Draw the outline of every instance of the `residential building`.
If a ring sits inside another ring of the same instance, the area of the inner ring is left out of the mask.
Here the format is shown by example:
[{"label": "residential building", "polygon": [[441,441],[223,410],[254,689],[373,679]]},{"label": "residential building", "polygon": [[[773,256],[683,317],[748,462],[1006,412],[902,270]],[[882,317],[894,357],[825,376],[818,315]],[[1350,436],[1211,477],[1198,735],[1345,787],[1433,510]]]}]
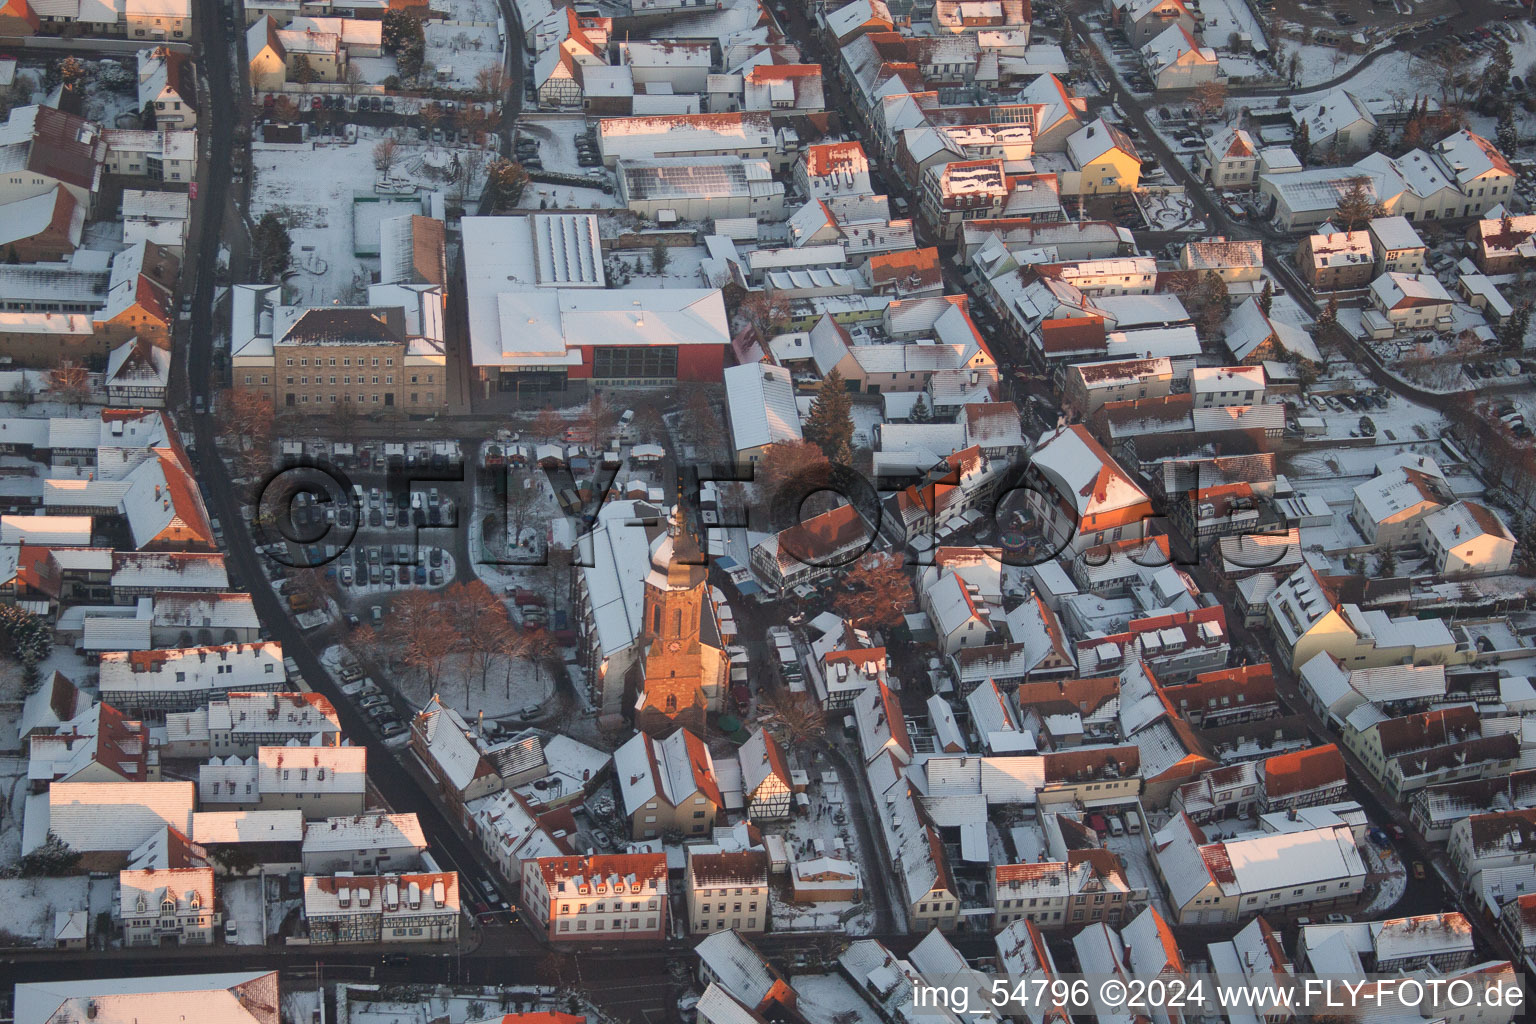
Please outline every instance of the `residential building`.
[{"label": "residential building", "polygon": [[259,810],[301,809],[309,819],[362,814],[367,798],[366,747],[300,747],[260,747],[256,756]]},{"label": "residential building", "polygon": [[714,761],[702,741],[686,728],[680,728],[661,740],[642,732],[634,736],[614,753],[614,767],[624,813],[630,823],[631,835],[635,840],[655,838],[671,830],[694,836],[709,835],[724,804],[714,770]]},{"label": "residential building", "polygon": [[1424,547],[1437,571],[1443,575],[1506,572],[1512,564],[1517,540],[1499,513],[1478,502],[1462,500],[1430,512],[1423,519]]},{"label": "residential building", "polygon": [[363,943],[456,943],[462,911],[458,873],[453,871],[414,874],[306,876],[304,880],[304,918],[312,945]]},{"label": "residential building", "polygon": [[1105,403],[1150,398],[1164,398],[1172,394],[1175,378],[1171,360],[1166,357],[1072,364],[1066,368],[1063,381],[1064,401],[1068,408],[1085,420],[1090,420]]},{"label": "residential building", "polygon": [[1132,917],[1147,902],[1147,891],[1131,887],[1123,868],[1108,850],[1069,850],[1065,861],[994,865],[991,872],[990,889],[994,925],[1007,926],[1024,919],[1042,930],[1076,929],[1099,922],[1117,924]]},{"label": "residential building", "polygon": [[1137,188],[1141,171],[1141,158],[1134,144],[1124,132],[1100,118],[1083,127],[1067,140],[1067,154],[1072,165],[1079,173],[1079,193],[1085,195],[1131,192]]},{"label": "residential building", "polygon": [[1374,218],[1367,227],[1375,260],[1375,275],[1390,273],[1417,274],[1421,273],[1425,264],[1426,244],[1406,217],[1399,216]]},{"label": "residential building", "polygon": [[1262,367],[1248,366],[1202,367],[1194,369],[1190,375],[1190,387],[1194,408],[1199,409],[1258,405],[1263,403],[1266,391],[1265,371]]},{"label": "residential building", "polygon": [[851,563],[870,547],[873,537],[856,505],[844,504],[808,519],[779,533],[770,535],[751,548],[750,565],[754,577],[765,590],[782,595],[810,585],[832,574],[837,568]]},{"label": "residential building", "polygon": [[1248,131],[1242,128],[1228,127],[1212,135],[1206,142],[1201,161],[1201,171],[1206,181],[1217,188],[1238,190],[1251,188],[1257,183],[1258,169],[1258,143]]},{"label": "residential building", "polygon": [[1106,0],[1105,5],[1111,24],[1120,29],[1134,46],[1142,46],[1172,26],[1179,26],[1191,32],[1196,28],[1197,18],[1181,0]]},{"label": "residential building", "polygon": [[1157,91],[1188,90],[1223,77],[1215,49],[1201,44],[1189,30],[1180,24],[1173,24],[1141,47],[1142,60]]},{"label": "residential building", "polygon": [[1369,296],[1371,304],[1364,317],[1365,329],[1374,337],[1386,337],[1398,332],[1431,330],[1450,323],[1455,300],[1434,276],[1423,274],[1385,273],[1371,282]]},{"label": "residential building", "polygon": [[1298,244],[1295,260],[1302,277],[1315,291],[1345,290],[1365,287],[1376,277],[1375,256],[1369,231],[1355,231],[1307,235]]},{"label": "residential building", "polygon": [[1259,762],[1258,775],[1260,784],[1259,809],[1265,813],[1292,808],[1326,805],[1345,799],[1347,795],[1347,780],[1343,756],[1335,745],[1327,744],[1276,755]]},{"label": "residential building", "polygon": [[22,851],[23,855],[42,845],[50,834],[82,855],[81,867],[88,870],[118,870],[126,864],[128,854],[168,826],[183,835],[190,834],[194,797],[193,783],[185,781],[151,782],[56,782],[49,787],[45,802],[30,803],[24,824]]},{"label": "residential building", "polygon": [[1506,212],[1503,217],[1477,220],[1467,230],[1467,241],[1476,248],[1472,257],[1481,271],[1490,276],[1511,273],[1536,258],[1536,242],[1531,239],[1536,233],[1536,214],[1512,216]]},{"label": "residential building", "polygon": [[163,717],[168,712],[193,710],[206,704],[210,699],[233,692],[269,692],[289,689],[280,643],[273,642],[125,652],[104,652],[100,657],[100,691],[102,699],[120,708],[134,710],[149,716]]},{"label": "residential building", "polygon": [[1465,886],[1470,889],[1476,876],[1492,869],[1536,864],[1536,809],[1518,809],[1471,815],[1452,825],[1446,848],[1452,867]]},{"label": "residential building", "polygon": [[197,92],[195,72],[190,55],[173,51],[164,47],[138,50],[138,95],[140,111],[153,110],[153,125],[160,129],[189,129],[197,127]]},{"label": "residential building", "polygon": [[1339,659],[1349,670],[1396,664],[1457,664],[1470,659],[1470,652],[1461,652],[1453,635],[1441,619],[1395,618],[1384,610],[1364,610],[1356,603],[1339,600],[1341,582],[1330,578],[1326,585],[1309,566],[1298,569],[1266,597],[1266,616],[1282,661],[1289,667],[1301,667],[1322,652]]},{"label": "residential building", "polygon": [[1352,907],[1365,888],[1366,868],[1349,825],[1339,825],[1266,834],[1208,843],[1202,831],[1181,813],[1152,837],[1153,859],[1179,925],[1231,923],[1256,914],[1314,913],[1325,908]]},{"label": "residential building", "polygon": [[1427,516],[1451,504],[1454,497],[1437,464],[1427,456],[1410,456],[1405,459],[1391,460],[1377,466],[1377,475],[1355,487],[1352,514],[1355,524],[1365,539],[1380,550],[1426,543],[1425,522]]},{"label": "residential building", "polygon": [[938,237],[947,242],[957,240],[962,224],[968,220],[995,218],[1000,214],[1010,190],[1003,161],[999,159],[959,160],[930,167],[922,178],[919,199],[919,208],[925,220]]},{"label": "residential building", "polygon": [[646,853],[541,858],[524,861],[520,903],[539,928],[554,942],[591,941],[660,941],[665,937],[668,894],[666,854]]},{"label": "residential building", "polygon": [[32,793],[39,793],[60,782],[126,782],[156,781],[160,779],[159,757],[142,722],[128,719],[108,703],[95,703],[86,711],[60,724],[50,734],[34,733],[29,737],[29,762],[27,775]]},{"label": "residential building", "polygon": [[1228,239],[1221,236],[1187,242],[1180,253],[1180,267],[1202,276],[1213,272],[1231,287],[1235,285],[1252,286],[1244,291],[1262,287],[1264,254],[1263,241]]},{"label": "residential building", "polygon": [[690,933],[695,935],[728,929],[740,933],[762,932],[768,930],[770,909],[769,868],[768,855],[760,849],[727,852],[707,846],[688,846],[687,850],[684,883]]},{"label": "residential building", "polygon": [[119,913],[126,947],[213,945],[215,930],[221,916],[215,909],[214,872],[210,866],[156,870],[126,870],[119,873]]},{"label": "residential building", "polygon": [[416,813],[370,812],[362,815],[325,818],[308,822],[305,826],[301,852],[303,870],[307,874],[316,875],[396,873],[419,869],[427,844]]},{"label": "residential building", "polygon": [[1145,520],[1154,513],[1149,498],[1105,451],[1081,423],[1059,428],[1041,438],[1025,477],[1033,486],[1024,495],[1050,549],[1078,552],[1103,543],[1145,535]]},{"label": "residential building", "polygon": [[435,694],[427,705],[412,720],[410,748],[433,777],[447,806],[461,810],[469,802],[503,789],[503,781],[483,752],[473,732],[456,710],[443,703]]},{"label": "residential building", "polygon": [[175,40],[188,39],[191,33],[192,17],[190,0],[124,0],[121,17],[125,35],[130,39]]},{"label": "residential building", "polygon": [[7,154],[7,165],[13,168],[0,181],[0,203],[6,204],[52,193],[62,186],[88,215],[100,186],[107,153],[106,139],[100,126],[51,106],[28,105],[12,108],[0,130],[0,150]]},{"label": "residential building", "polygon": [[270,1024],[278,1000],[279,980],[277,971],[261,971],[77,980],[53,980],[17,983],[15,991],[16,1024],[52,1024],[96,1018],[103,1021],[143,1019],[148,1011],[167,1016],[190,1006],[199,1007],[201,1014],[233,1024]]},{"label": "residential building", "polygon": [[742,775],[742,788],[747,816],[754,821],[781,820],[790,816],[794,793],[793,782],[784,751],[777,740],[760,726],[737,751]]},{"label": "residential building", "polygon": [[206,707],[190,712],[166,714],[167,734],[165,756],[182,757],[236,756],[251,757],[263,746],[279,746],[293,743],[309,746],[338,746],[342,740],[341,727],[335,709],[327,698],[315,692],[291,693],[233,692],[209,701]]}]

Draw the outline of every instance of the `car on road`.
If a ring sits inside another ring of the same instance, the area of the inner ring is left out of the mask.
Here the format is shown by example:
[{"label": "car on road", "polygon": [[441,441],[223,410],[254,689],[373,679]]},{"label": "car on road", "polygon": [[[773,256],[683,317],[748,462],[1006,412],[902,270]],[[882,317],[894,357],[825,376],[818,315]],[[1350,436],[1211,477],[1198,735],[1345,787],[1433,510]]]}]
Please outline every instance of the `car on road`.
[{"label": "car on road", "polygon": [[199,415],[203,414],[206,410],[206,403],[203,395],[199,394],[194,396],[194,412]]},{"label": "car on road", "polygon": [[1414,861],[1412,867],[1413,877],[1417,880],[1423,880],[1426,876],[1426,869],[1423,861]]}]

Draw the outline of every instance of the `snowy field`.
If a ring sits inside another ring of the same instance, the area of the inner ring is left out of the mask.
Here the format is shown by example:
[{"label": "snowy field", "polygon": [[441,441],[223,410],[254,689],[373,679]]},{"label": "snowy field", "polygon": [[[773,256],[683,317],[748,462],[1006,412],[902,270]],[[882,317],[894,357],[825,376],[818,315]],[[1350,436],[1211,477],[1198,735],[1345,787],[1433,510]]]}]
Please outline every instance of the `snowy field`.
[{"label": "snowy field", "polygon": [[526,189],[519,205],[521,209],[555,209],[580,210],[617,209],[620,205],[615,195],[605,193],[598,188],[573,187],[568,185],[533,182]]},{"label": "snowy field", "polygon": [[448,0],[448,8],[451,21],[481,23],[499,24],[501,16],[499,6],[496,0]]},{"label": "snowy field", "polygon": [[501,67],[503,63],[496,28],[430,20],[424,23],[426,49],[424,58],[437,69],[439,85],[462,90],[476,89],[476,76],[483,69]]},{"label": "snowy field", "polygon": [[[355,143],[335,143],[294,146],[252,145],[251,219],[257,220],[268,211],[276,212],[287,224],[293,243],[295,301],[307,304],[350,303],[362,302],[378,258],[355,256],[359,243],[369,241],[376,250],[377,240],[356,240],[353,207],[354,196],[376,197],[371,185],[378,177],[373,150],[386,131],[363,125]],[[456,199],[461,189],[454,175],[461,179],[467,166],[478,160],[485,162],[484,150],[471,157],[470,149],[419,143],[413,134],[398,134],[398,156],[390,171],[391,177],[416,185],[423,193],[440,188]],[[483,165],[469,187],[469,194],[476,197],[483,184]]]},{"label": "snowy field", "polygon": [[630,288],[701,288],[700,266],[707,253],[703,247],[670,247],[665,248],[666,264],[660,274],[654,270],[653,250],[615,250],[608,254],[608,264],[622,264],[629,277],[619,286]]}]

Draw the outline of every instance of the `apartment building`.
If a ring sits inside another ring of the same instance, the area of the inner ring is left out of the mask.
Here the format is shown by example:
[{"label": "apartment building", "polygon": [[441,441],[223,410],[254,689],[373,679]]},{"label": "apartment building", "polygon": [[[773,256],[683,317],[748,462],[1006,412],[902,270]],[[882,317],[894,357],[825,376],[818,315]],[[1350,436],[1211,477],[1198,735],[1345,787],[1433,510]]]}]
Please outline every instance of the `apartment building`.
[{"label": "apartment building", "polygon": [[101,698],[119,709],[138,711],[147,717],[163,718],[166,713],[191,711],[228,692],[280,691],[288,688],[281,644],[274,642],[255,643],[137,651],[108,651],[101,654],[99,669]]},{"label": "apartment building", "polygon": [[1027,919],[1041,929],[1076,928],[1103,921],[1116,924],[1133,916],[1148,901],[1146,889],[1133,889],[1115,856],[1107,850],[1072,850],[1065,861],[993,865],[989,886],[996,927]]},{"label": "apartment building", "polygon": [[310,819],[362,814],[366,800],[366,747],[260,747],[257,756],[257,781],[261,810],[300,809]]},{"label": "apartment building", "polygon": [[417,815],[413,813],[374,812],[360,815],[327,818],[307,822],[300,851],[304,873],[315,875],[331,875],[348,872],[368,874],[418,870],[427,845]]},{"label": "apartment building", "polygon": [[328,877],[306,876],[304,880],[304,916],[311,944],[456,942],[461,912],[458,873],[446,872],[394,875],[341,875]]},{"label": "apartment building", "polygon": [[668,891],[666,854],[661,852],[529,859],[523,862],[521,903],[551,941],[660,941],[665,937]]},{"label": "apartment building", "polygon": [[119,873],[119,914],[123,929],[125,945],[132,947],[174,945],[213,945],[215,928],[221,916],[215,909],[214,874],[212,867],[190,868],[126,870]]},{"label": "apartment building", "polygon": [[748,933],[767,931],[769,923],[769,861],[766,853],[760,849],[726,852],[713,847],[688,847],[684,883],[690,934],[701,934],[728,929]]}]

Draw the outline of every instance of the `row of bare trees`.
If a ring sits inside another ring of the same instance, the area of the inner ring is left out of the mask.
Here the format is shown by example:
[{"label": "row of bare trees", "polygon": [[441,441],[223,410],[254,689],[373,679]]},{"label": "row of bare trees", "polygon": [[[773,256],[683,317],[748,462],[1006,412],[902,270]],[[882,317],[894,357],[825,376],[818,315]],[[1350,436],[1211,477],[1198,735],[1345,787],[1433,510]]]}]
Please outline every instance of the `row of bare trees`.
[{"label": "row of bare trees", "polygon": [[454,583],[441,591],[409,590],[394,599],[386,622],[377,630],[365,624],[354,629],[345,642],[353,652],[376,661],[381,652],[394,662],[419,672],[428,693],[437,692],[455,668],[463,684],[463,711],[470,713],[472,686],[477,682],[481,693],[487,692],[494,670],[501,669],[506,692],[510,697],[514,665],[520,661],[540,666],[559,654],[559,647],[547,630],[527,630],[511,621],[504,603],[482,581]]}]

